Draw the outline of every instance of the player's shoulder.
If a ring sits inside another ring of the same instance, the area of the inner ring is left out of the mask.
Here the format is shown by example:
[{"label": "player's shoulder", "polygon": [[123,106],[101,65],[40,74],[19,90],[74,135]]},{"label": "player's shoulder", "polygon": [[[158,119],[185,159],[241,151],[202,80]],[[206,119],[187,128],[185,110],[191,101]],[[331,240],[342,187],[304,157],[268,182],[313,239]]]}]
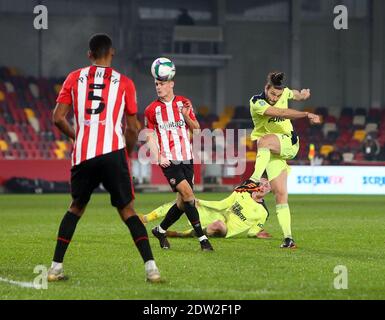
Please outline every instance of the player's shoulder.
[{"label": "player's shoulder", "polygon": [[76,79],[80,78],[81,72],[85,69],[87,69],[87,67],[81,67],[83,68],[79,68],[72,71],[68,73],[67,78],[68,79]]},{"label": "player's shoulder", "polygon": [[184,96],[180,95],[176,95],[174,99],[174,101],[183,101],[188,100],[188,98]]},{"label": "player's shoulder", "polygon": [[[124,84],[126,86],[130,87],[134,87],[134,83],[132,79],[126,75],[121,73],[118,71],[112,68],[111,67],[112,73],[112,75],[113,77],[115,72],[115,75],[118,75],[120,83]],[[112,79],[113,81],[113,78]]]},{"label": "player's shoulder", "polygon": [[255,105],[260,106],[262,107],[267,105],[266,97],[265,92],[261,92],[263,93],[257,94],[251,97],[250,102],[251,105]]},{"label": "player's shoulder", "polygon": [[144,112],[146,113],[146,114],[154,112],[156,107],[160,105],[162,103],[157,99],[153,101],[145,108]]}]

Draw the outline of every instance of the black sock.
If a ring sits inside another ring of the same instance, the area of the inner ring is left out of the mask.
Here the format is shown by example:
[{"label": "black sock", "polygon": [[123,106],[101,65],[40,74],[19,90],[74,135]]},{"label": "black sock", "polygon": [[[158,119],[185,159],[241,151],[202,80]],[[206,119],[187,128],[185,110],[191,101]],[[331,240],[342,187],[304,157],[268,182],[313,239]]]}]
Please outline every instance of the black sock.
[{"label": "black sock", "polygon": [[178,208],[176,202],[168,211],[165,217],[161,223],[160,225],[162,229],[166,230],[180,218],[184,212]]},{"label": "black sock", "polygon": [[59,229],[57,241],[53,261],[55,262],[62,263],[67,249],[74,233],[78,222],[80,217],[68,211],[67,211],[62,220]]},{"label": "black sock", "polygon": [[204,235],[200,222],[199,215],[198,211],[195,206],[195,200],[188,202],[184,202],[185,212],[198,238]]},{"label": "black sock", "polygon": [[148,236],[146,229],[141,221],[137,215],[136,215],[129,217],[125,222],[130,231],[134,241],[145,263],[149,260],[153,260],[154,258],[153,257],[151,248],[149,243]]}]

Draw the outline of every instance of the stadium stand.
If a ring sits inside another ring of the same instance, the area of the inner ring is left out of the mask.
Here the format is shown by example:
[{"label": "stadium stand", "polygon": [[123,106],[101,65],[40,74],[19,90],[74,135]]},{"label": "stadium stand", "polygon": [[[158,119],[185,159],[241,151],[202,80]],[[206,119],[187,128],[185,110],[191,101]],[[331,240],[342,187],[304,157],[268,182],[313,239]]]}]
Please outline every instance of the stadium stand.
[{"label": "stadium stand", "polygon": [[[63,79],[38,79],[31,77],[23,77],[15,68],[0,67],[0,159],[69,159],[72,148],[70,141],[54,127],[51,120],[52,110]],[[316,153],[325,158],[336,147],[343,155],[344,162],[363,161],[362,143],[368,134],[377,140],[381,147],[381,152],[378,160],[385,161],[385,109],[345,107],[341,109],[330,107],[322,106],[318,107],[306,107],[305,110],[322,114],[323,124],[311,127],[306,119],[294,121],[294,126],[301,139],[301,146],[296,162],[302,162],[307,161],[309,146],[312,142],[316,147]],[[246,129],[248,134],[253,127],[248,106],[227,106],[220,115],[212,114],[208,106],[197,107],[197,113],[202,129]],[[245,142],[247,159],[255,160],[255,147],[248,137]],[[139,126],[143,127],[144,120],[143,113],[138,114]],[[219,169],[213,167],[210,176],[217,177]]]}]

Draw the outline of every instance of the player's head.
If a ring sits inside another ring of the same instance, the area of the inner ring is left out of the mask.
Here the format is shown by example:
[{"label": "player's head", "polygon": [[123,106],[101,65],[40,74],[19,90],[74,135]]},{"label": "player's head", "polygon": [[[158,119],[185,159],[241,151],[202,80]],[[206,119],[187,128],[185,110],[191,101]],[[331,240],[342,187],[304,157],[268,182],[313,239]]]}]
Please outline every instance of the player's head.
[{"label": "player's head", "polygon": [[254,200],[258,202],[263,199],[263,197],[271,191],[271,187],[269,182],[267,179],[263,178],[261,178],[258,189],[255,191],[251,192],[251,196]]},{"label": "player's head", "polygon": [[89,48],[88,55],[91,60],[94,61],[102,59],[111,60],[115,53],[115,52],[112,46],[112,41],[110,37],[106,34],[100,34],[102,33],[98,34],[95,34],[90,38],[89,43]]},{"label": "player's head", "polygon": [[284,81],[284,76],[285,76],[283,72],[270,72],[267,77],[267,81],[265,87],[265,93],[266,99],[270,105],[275,105],[281,96],[285,87],[283,83]]},{"label": "player's head", "polygon": [[173,96],[174,94],[174,86],[175,84],[173,80],[163,81],[162,81],[155,79],[155,86],[158,97],[162,99],[167,99],[167,100]]}]

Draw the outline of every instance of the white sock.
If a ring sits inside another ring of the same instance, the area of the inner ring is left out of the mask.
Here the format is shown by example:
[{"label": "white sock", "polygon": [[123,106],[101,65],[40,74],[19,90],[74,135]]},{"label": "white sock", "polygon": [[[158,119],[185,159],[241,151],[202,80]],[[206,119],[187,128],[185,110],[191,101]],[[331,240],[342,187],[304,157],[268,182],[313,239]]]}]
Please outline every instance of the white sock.
[{"label": "white sock", "polygon": [[161,233],[166,233],[166,229],[165,231],[159,224],[158,229],[158,231]]},{"label": "white sock", "polygon": [[51,268],[56,270],[64,268],[63,267],[63,263],[59,263],[52,261]]},{"label": "white sock", "polygon": [[157,269],[157,268],[156,264],[154,260],[149,260],[145,262],[145,270],[147,271],[155,269]]},{"label": "white sock", "polygon": [[204,235],[198,238],[200,242],[204,240],[208,240],[208,239],[206,235]]}]

